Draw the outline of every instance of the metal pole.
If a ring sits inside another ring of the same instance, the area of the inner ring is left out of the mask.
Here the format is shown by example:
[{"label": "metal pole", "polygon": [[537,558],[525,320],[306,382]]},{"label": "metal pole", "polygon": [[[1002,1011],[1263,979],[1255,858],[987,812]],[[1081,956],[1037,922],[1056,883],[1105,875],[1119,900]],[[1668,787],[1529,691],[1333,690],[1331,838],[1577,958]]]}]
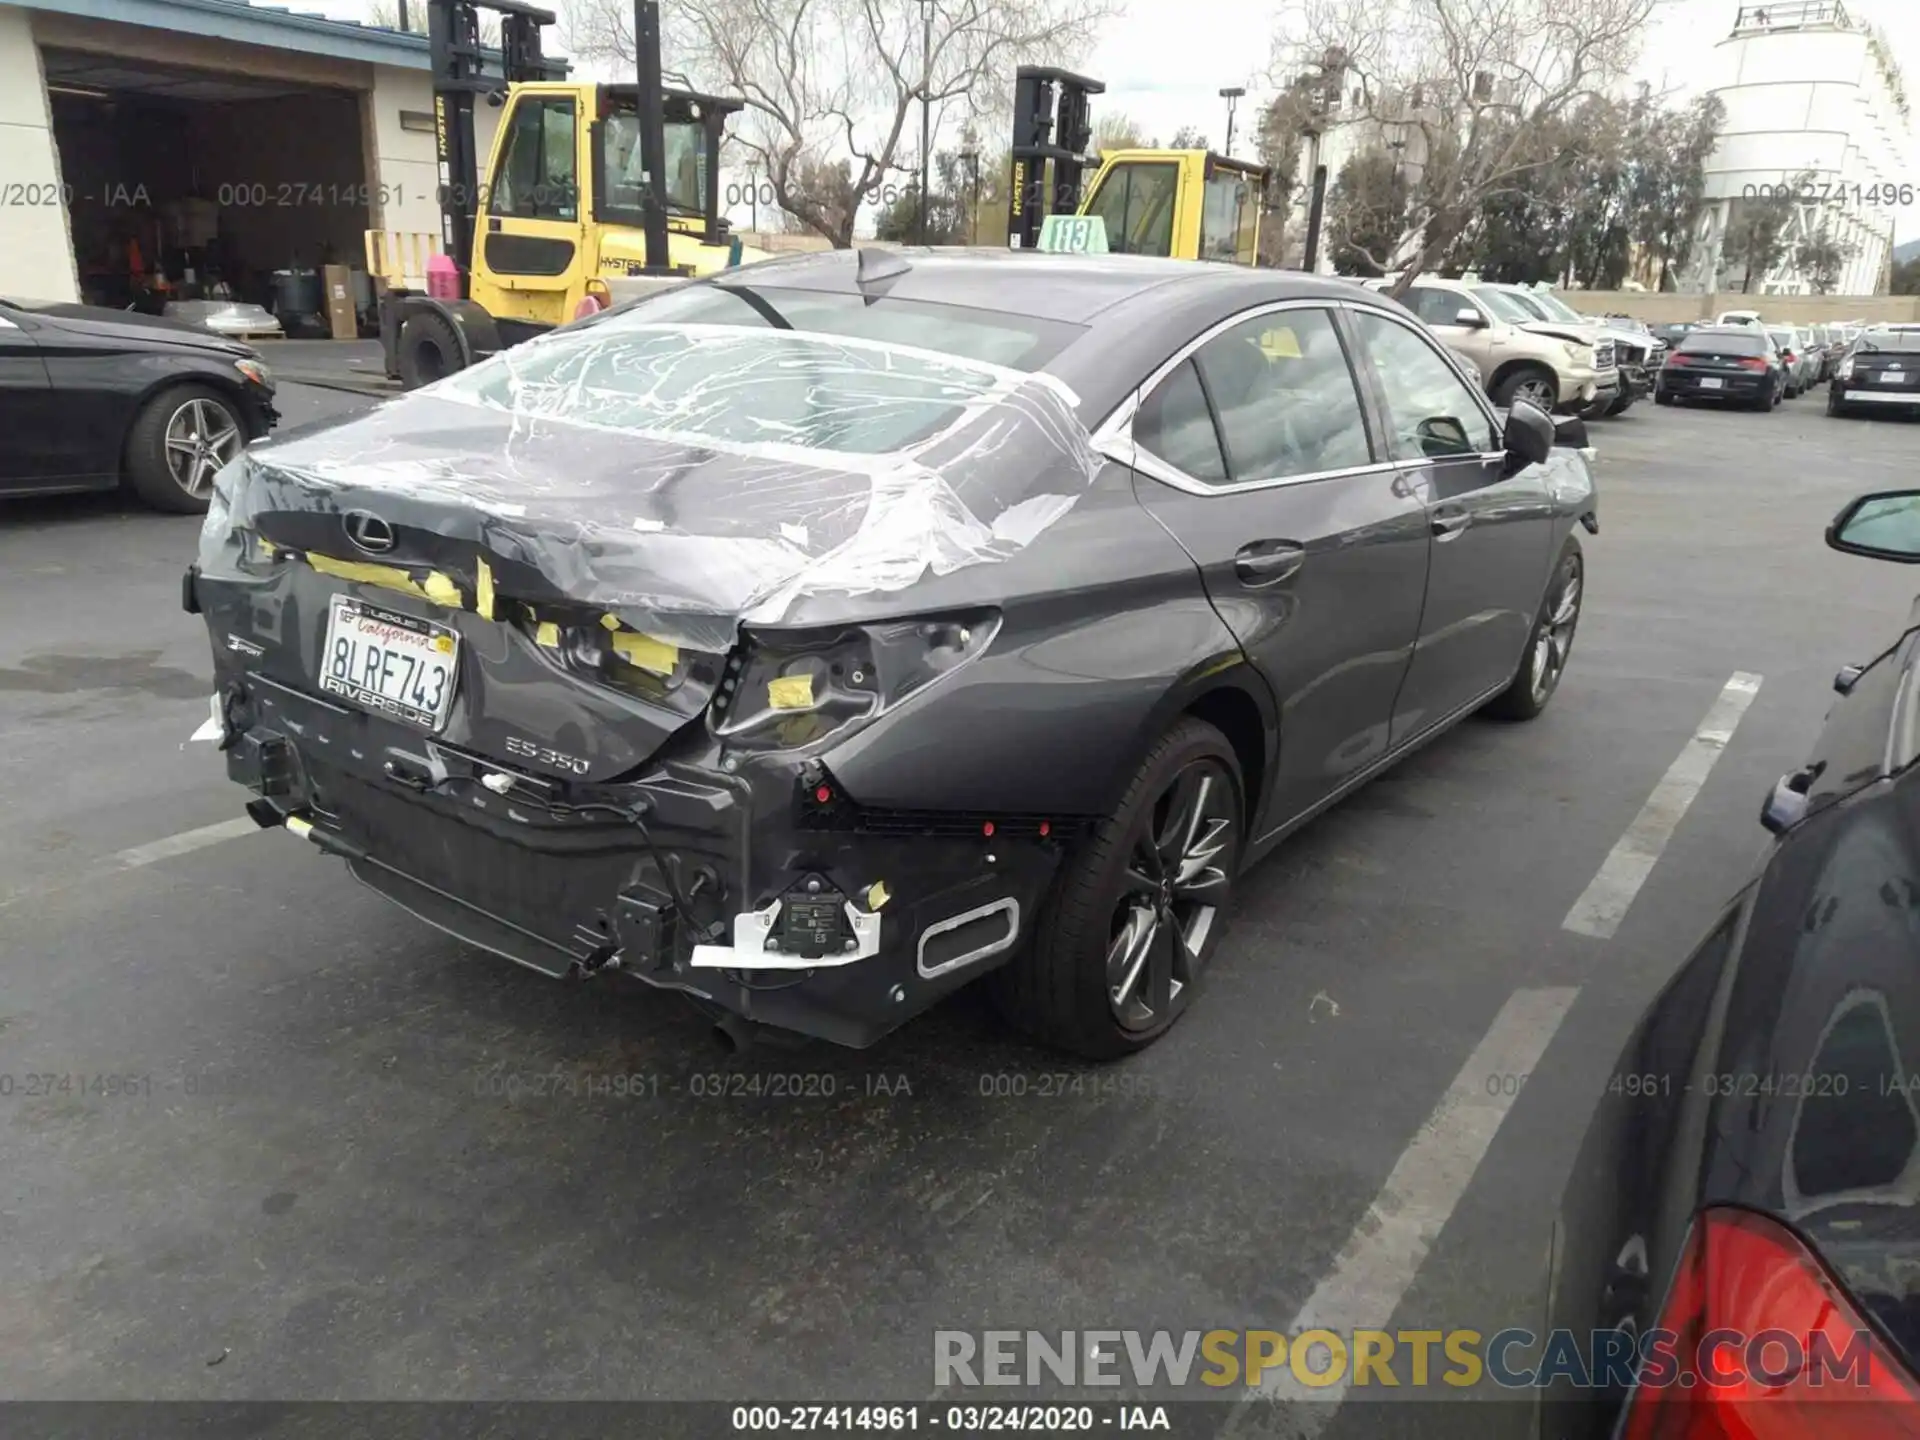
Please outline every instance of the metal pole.
[{"label": "metal pole", "polygon": [[980,186],[979,155],[976,151],[971,157],[970,167],[971,175],[971,214],[970,243],[974,245],[978,243],[979,196]]},{"label": "metal pole", "polygon": [[669,248],[664,143],[664,121],[659,0],[635,0],[635,32],[638,87],[637,105],[642,166],[647,177],[643,207],[646,268],[664,273],[669,263]]},{"label": "metal pole", "polygon": [[410,31],[408,0],[397,0],[397,11],[398,29],[403,32]]},{"label": "metal pole", "polygon": [[923,16],[923,50],[922,125],[921,129],[919,242],[922,246],[929,244],[929,203],[931,48],[933,0],[920,0]]},{"label": "metal pole", "polygon": [[[1316,273],[1327,180],[1327,169],[1325,165],[1316,163],[1314,167],[1308,219],[1308,227],[1305,242],[1304,269],[1309,274]],[[1318,150],[1318,142],[1316,137],[1316,155]]]}]

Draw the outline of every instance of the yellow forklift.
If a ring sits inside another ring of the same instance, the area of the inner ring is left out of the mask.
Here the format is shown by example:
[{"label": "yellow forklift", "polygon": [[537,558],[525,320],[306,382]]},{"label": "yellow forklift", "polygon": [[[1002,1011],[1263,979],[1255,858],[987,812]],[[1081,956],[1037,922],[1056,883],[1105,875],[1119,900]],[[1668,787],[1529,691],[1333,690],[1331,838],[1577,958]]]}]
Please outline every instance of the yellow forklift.
[{"label": "yellow forklift", "polygon": [[[744,102],[662,87],[658,0],[636,3],[637,84],[595,84],[567,80],[565,62],[543,57],[540,31],[556,22],[554,13],[515,0],[428,0],[428,38],[433,80],[443,256],[431,261],[425,290],[387,284],[379,297],[379,326],[387,373],[410,390],[597,309],[659,287],[765,257],[745,250],[721,214],[719,163],[725,122]],[[482,183],[473,120],[475,99],[504,108]],[[490,53],[479,41],[482,10],[500,16],[499,70],[489,74]]]},{"label": "yellow forklift", "polygon": [[[1124,149],[1094,156],[1090,97],[1104,92],[1104,83],[1054,67],[1021,66],[1017,71],[1009,221],[1009,246],[1055,250],[1095,250],[1253,265],[1257,260],[1260,213],[1270,173],[1266,167],[1201,150]],[[1098,220],[1100,225],[1060,223],[1069,216]]]}]

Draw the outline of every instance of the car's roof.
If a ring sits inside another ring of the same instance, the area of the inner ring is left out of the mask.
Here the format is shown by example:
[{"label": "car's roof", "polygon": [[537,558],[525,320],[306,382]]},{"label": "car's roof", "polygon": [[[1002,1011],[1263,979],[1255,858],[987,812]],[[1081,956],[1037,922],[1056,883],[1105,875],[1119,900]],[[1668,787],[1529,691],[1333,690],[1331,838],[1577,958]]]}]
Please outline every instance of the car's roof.
[{"label": "car's roof", "polygon": [[816,252],[764,262],[716,278],[723,284],[757,282],[791,288],[857,291],[863,254],[870,268],[885,269],[897,260],[906,262],[907,269],[872,282],[872,288],[901,299],[958,305],[1083,325],[1119,305],[1174,287],[1184,291],[1240,289],[1275,293],[1275,298],[1353,295],[1353,281],[1218,263],[1130,255],[1074,256],[984,247],[959,249],[906,248]]},{"label": "car's roof", "polygon": [[[1365,300],[1368,304],[1399,309],[1390,299],[1369,293],[1353,280],[1223,263],[1126,255],[1076,256],[998,249],[877,249],[815,253],[763,262],[714,277],[715,283],[881,296],[905,301],[956,306],[1081,326],[1084,331],[1043,367],[1066,383],[1082,400],[1081,414],[1091,423],[1106,413],[1176,350],[1220,321],[1258,305],[1289,300]],[[863,263],[870,278],[864,288],[859,280]]]}]

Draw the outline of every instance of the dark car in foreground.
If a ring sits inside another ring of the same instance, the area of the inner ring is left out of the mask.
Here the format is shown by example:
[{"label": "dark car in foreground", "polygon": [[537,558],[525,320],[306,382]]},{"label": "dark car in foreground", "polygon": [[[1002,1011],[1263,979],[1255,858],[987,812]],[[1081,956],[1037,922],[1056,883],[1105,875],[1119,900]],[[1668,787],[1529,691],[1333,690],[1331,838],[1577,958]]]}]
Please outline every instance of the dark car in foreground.
[{"label": "dark car in foreground", "polygon": [[1370,776],[1477,709],[1528,719],[1548,704],[1568,659],[1583,594],[1578,524],[1597,525],[1583,437],[1526,405],[1503,417],[1406,309],[1343,282],[1139,257],[1086,258],[1000,252],[832,253],[747,266],[570,326],[342,425],[254,451],[223,474],[185,599],[210,627],[218,689],[209,723],[257,821],[305,834],[376,890],[451,933],[554,976],[621,974],[692,997],[737,1038],[766,1026],[863,1046],[985,971],[1014,1022],[1075,1053],[1114,1057],[1162,1035],[1191,1001],[1244,867]]},{"label": "dark car in foreground", "polygon": [[77,305],[0,300],[0,429],[8,438],[0,448],[0,495],[45,494],[125,487],[155,508],[190,513],[205,511],[212,492],[212,476],[250,441],[265,436],[277,421],[272,376],[251,347],[175,322],[130,312]]},{"label": "dark car in foreground", "polygon": [[[1617,1349],[1625,1364],[1608,1381],[1566,1386],[1544,1412],[1542,1436],[1876,1437],[1920,1434],[1920,1304],[1912,1279],[1920,1270],[1920,1069],[1920,746],[1920,603],[1880,654],[1839,671],[1836,700],[1807,764],[1777,783],[1761,817],[1775,837],[1753,880],[1734,898],[1641,1018],[1604,1085],[1554,1229],[1551,1326],[1573,1332],[1582,1351]],[[1836,549],[1881,558],[1920,562],[1920,490],[1864,496],[1841,513],[1827,534]]]},{"label": "dark car in foreground", "polygon": [[1911,415],[1920,410],[1920,329],[1863,330],[1837,364],[1828,390],[1827,411],[1830,415],[1845,416],[1885,413]]},{"label": "dark car in foreground", "polygon": [[1704,401],[1766,411],[1778,406],[1786,393],[1789,370],[1767,332],[1756,326],[1729,325],[1695,328],[1680,338],[1663,365],[1654,390],[1656,403],[1664,405]]}]

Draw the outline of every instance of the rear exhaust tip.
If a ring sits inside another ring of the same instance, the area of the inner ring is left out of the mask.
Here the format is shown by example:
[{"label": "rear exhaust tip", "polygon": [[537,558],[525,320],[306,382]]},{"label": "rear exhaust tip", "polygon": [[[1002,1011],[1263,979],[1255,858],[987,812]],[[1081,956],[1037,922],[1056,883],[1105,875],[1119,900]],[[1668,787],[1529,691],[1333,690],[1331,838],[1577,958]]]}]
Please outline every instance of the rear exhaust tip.
[{"label": "rear exhaust tip", "polygon": [[716,1020],[713,1026],[712,1035],[728,1054],[740,1054],[753,1047],[756,1040],[756,1027],[739,1016],[728,1013]]}]

